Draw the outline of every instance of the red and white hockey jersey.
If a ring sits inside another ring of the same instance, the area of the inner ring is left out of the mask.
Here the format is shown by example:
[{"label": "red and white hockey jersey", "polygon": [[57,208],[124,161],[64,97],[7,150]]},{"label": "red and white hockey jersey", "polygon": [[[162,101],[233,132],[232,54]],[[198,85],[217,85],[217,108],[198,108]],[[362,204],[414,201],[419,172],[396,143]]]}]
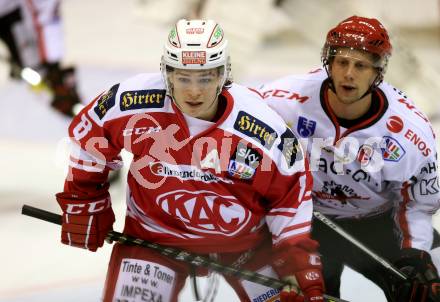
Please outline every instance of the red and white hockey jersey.
[{"label": "red and white hockey jersey", "polygon": [[127,213],[124,233],[162,244],[177,246],[198,252],[241,251],[257,246],[264,238],[271,236],[274,244],[293,244],[309,236],[312,213],[311,189],[312,179],[300,145],[293,134],[280,117],[247,88],[234,84],[228,89],[223,90],[221,96],[227,103],[224,114],[214,123],[193,119],[181,113],[166,93],[164,84],[160,74],[141,74],[116,85],[99,96],[75,117],[69,129],[75,147],[72,153],[69,174],[65,184],[65,191],[92,193],[104,187],[109,169],[117,168],[121,164],[118,156],[122,148],[134,155],[128,175]]},{"label": "red and white hockey jersey", "polygon": [[402,246],[429,250],[432,242],[432,215],[439,209],[440,199],[440,192],[436,161],[435,136],[429,121],[423,113],[400,91],[387,83],[382,83],[374,97],[378,102],[379,109],[375,115],[359,124],[347,129],[340,126],[336,117],[330,109],[327,98],[327,74],[321,69],[305,75],[297,76],[288,76],[263,86],[259,93],[273,109],[278,112],[299,137],[310,158],[310,166],[314,177],[313,194],[314,205],[317,210],[334,218],[359,218],[376,215],[394,208],[396,224],[401,232]]}]

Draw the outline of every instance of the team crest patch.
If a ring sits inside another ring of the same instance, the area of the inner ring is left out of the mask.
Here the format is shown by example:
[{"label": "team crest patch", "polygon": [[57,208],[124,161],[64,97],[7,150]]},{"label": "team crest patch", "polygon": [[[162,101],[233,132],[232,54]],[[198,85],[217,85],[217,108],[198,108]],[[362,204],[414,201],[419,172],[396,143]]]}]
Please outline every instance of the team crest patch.
[{"label": "team crest patch", "polygon": [[112,86],[108,91],[101,95],[97,102],[95,107],[93,109],[99,118],[100,119],[102,119],[110,108],[112,108],[115,104],[115,98],[117,91],[119,87],[119,84],[115,84],[117,85]]},{"label": "team crest patch", "polygon": [[373,147],[370,145],[365,144],[361,145],[358,151],[357,158],[358,161],[364,166],[368,165],[370,161],[372,158],[374,151]]},{"label": "team crest patch", "polygon": [[297,131],[300,136],[306,138],[311,136],[314,134],[316,127],[317,124],[316,121],[310,120],[304,117],[300,116],[298,120]]},{"label": "team crest patch", "polygon": [[261,161],[262,157],[257,151],[250,147],[247,147],[244,143],[239,143],[233,155],[230,159],[228,167],[228,172],[230,176],[235,178],[247,180],[253,177],[257,168]]},{"label": "team crest patch", "polygon": [[384,160],[398,162],[404,156],[406,152],[404,149],[397,140],[393,138],[388,136],[384,136],[383,138],[384,138],[382,145],[382,155]]},{"label": "team crest patch", "polygon": [[297,138],[289,128],[287,128],[285,132],[281,135],[281,141],[279,145],[278,144],[278,149],[282,152],[283,156],[286,161],[288,167],[290,168],[295,164],[296,160],[302,160],[303,156],[302,151]]},{"label": "team crest patch", "polygon": [[270,150],[278,136],[276,132],[268,125],[249,114],[243,111],[239,111],[237,119],[234,124],[234,129],[252,138],[262,144],[266,149]]},{"label": "team crest patch", "polygon": [[164,102],[166,93],[166,90],[154,89],[149,90],[126,91],[121,94],[120,101],[120,107],[121,111],[131,110],[135,109],[154,108],[161,108],[164,106]]}]

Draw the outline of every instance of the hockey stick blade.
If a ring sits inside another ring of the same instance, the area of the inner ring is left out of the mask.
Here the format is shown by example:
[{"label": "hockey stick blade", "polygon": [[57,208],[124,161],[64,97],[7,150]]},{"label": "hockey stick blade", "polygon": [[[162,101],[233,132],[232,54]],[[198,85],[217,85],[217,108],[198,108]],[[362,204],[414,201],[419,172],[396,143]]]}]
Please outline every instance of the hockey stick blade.
[{"label": "hockey stick blade", "polygon": [[[152,249],[163,255],[176,260],[185,262],[200,267],[206,267],[221,274],[233,276],[242,279],[272,288],[280,289],[289,283],[257,273],[253,271],[243,269],[239,269],[222,264],[214,260],[172,247],[164,246],[141,239],[136,238],[114,231],[110,231],[106,238],[109,241],[115,241],[124,244],[130,244],[144,247]],[[22,214],[28,216],[56,224],[61,225],[63,216],[27,205],[23,205],[22,210]],[[348,301],[333,297],[328,295],[324,295],[324,301],[327,302],[349,302]]]}]

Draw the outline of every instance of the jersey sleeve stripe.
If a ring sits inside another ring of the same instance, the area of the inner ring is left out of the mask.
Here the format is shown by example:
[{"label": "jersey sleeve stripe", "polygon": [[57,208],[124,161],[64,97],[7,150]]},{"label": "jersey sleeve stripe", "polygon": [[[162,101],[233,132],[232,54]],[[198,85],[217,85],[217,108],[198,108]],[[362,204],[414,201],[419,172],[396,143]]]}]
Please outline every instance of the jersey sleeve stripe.
[{"label": "jersey sleeve stripe", "polygon": [[277,236],[273,235],[272,237],[273,241],[273,244],[276,245],[281,241],[285,240],[288,238],[296,237],[297,236],[301,236],[305,234],[310,232],[311,228],[311,226],[307,226],[305,227],[287,232],[282,234],[281,236]]},{"label": "jersey sleeve stripe", "polygon": [[90,233],[91,228],[93,221],[94,216],[92,215],[91,215],[88,222],[88,227],[86,233],[85,244],[85,248],[88,249],[88,245]]},{"label": "jersey sleeve stripe", "polygon": [[410,189],[410,185],[409,183],[405,183],[402,188],[401,191],[401,195],[403,198],[403,200],[400,205],[398,220],[399,222],[399,226],[402,233],[403,238],[402,247],[407,248],[407,247],[411,247],[411,234],[410,236],[408,221],[406,216],[407,212],[407,207],[410,201],[410,196],[408,190]]}]

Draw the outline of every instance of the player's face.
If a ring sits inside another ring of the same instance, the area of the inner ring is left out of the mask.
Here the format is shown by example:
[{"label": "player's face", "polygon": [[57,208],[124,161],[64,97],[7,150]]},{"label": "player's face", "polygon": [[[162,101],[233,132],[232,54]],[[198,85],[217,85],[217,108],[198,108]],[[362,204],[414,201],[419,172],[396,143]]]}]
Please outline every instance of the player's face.
[{"label": "player's face", "polygon": [[347,104],[353,103],[360,99],[372,84],[377,75],[377,70],[374,68],[373,63],[372,56],[365,52],[345,48],[341,48],[335,56],[331,64],[330,69],[331,74],[335,88],[336,94],[340,102]]},{"label": "player's face", "polygon": [[214,68],[215,69],[203,70],[191,70],[175,69],[173,72],[169,73],[169,80],[172,87],[174,100],[177,105],[184,113],[196,118],[207,120],[211,120],[216,113],[218,100],[217,91],[222,78],[218,69]]}]

